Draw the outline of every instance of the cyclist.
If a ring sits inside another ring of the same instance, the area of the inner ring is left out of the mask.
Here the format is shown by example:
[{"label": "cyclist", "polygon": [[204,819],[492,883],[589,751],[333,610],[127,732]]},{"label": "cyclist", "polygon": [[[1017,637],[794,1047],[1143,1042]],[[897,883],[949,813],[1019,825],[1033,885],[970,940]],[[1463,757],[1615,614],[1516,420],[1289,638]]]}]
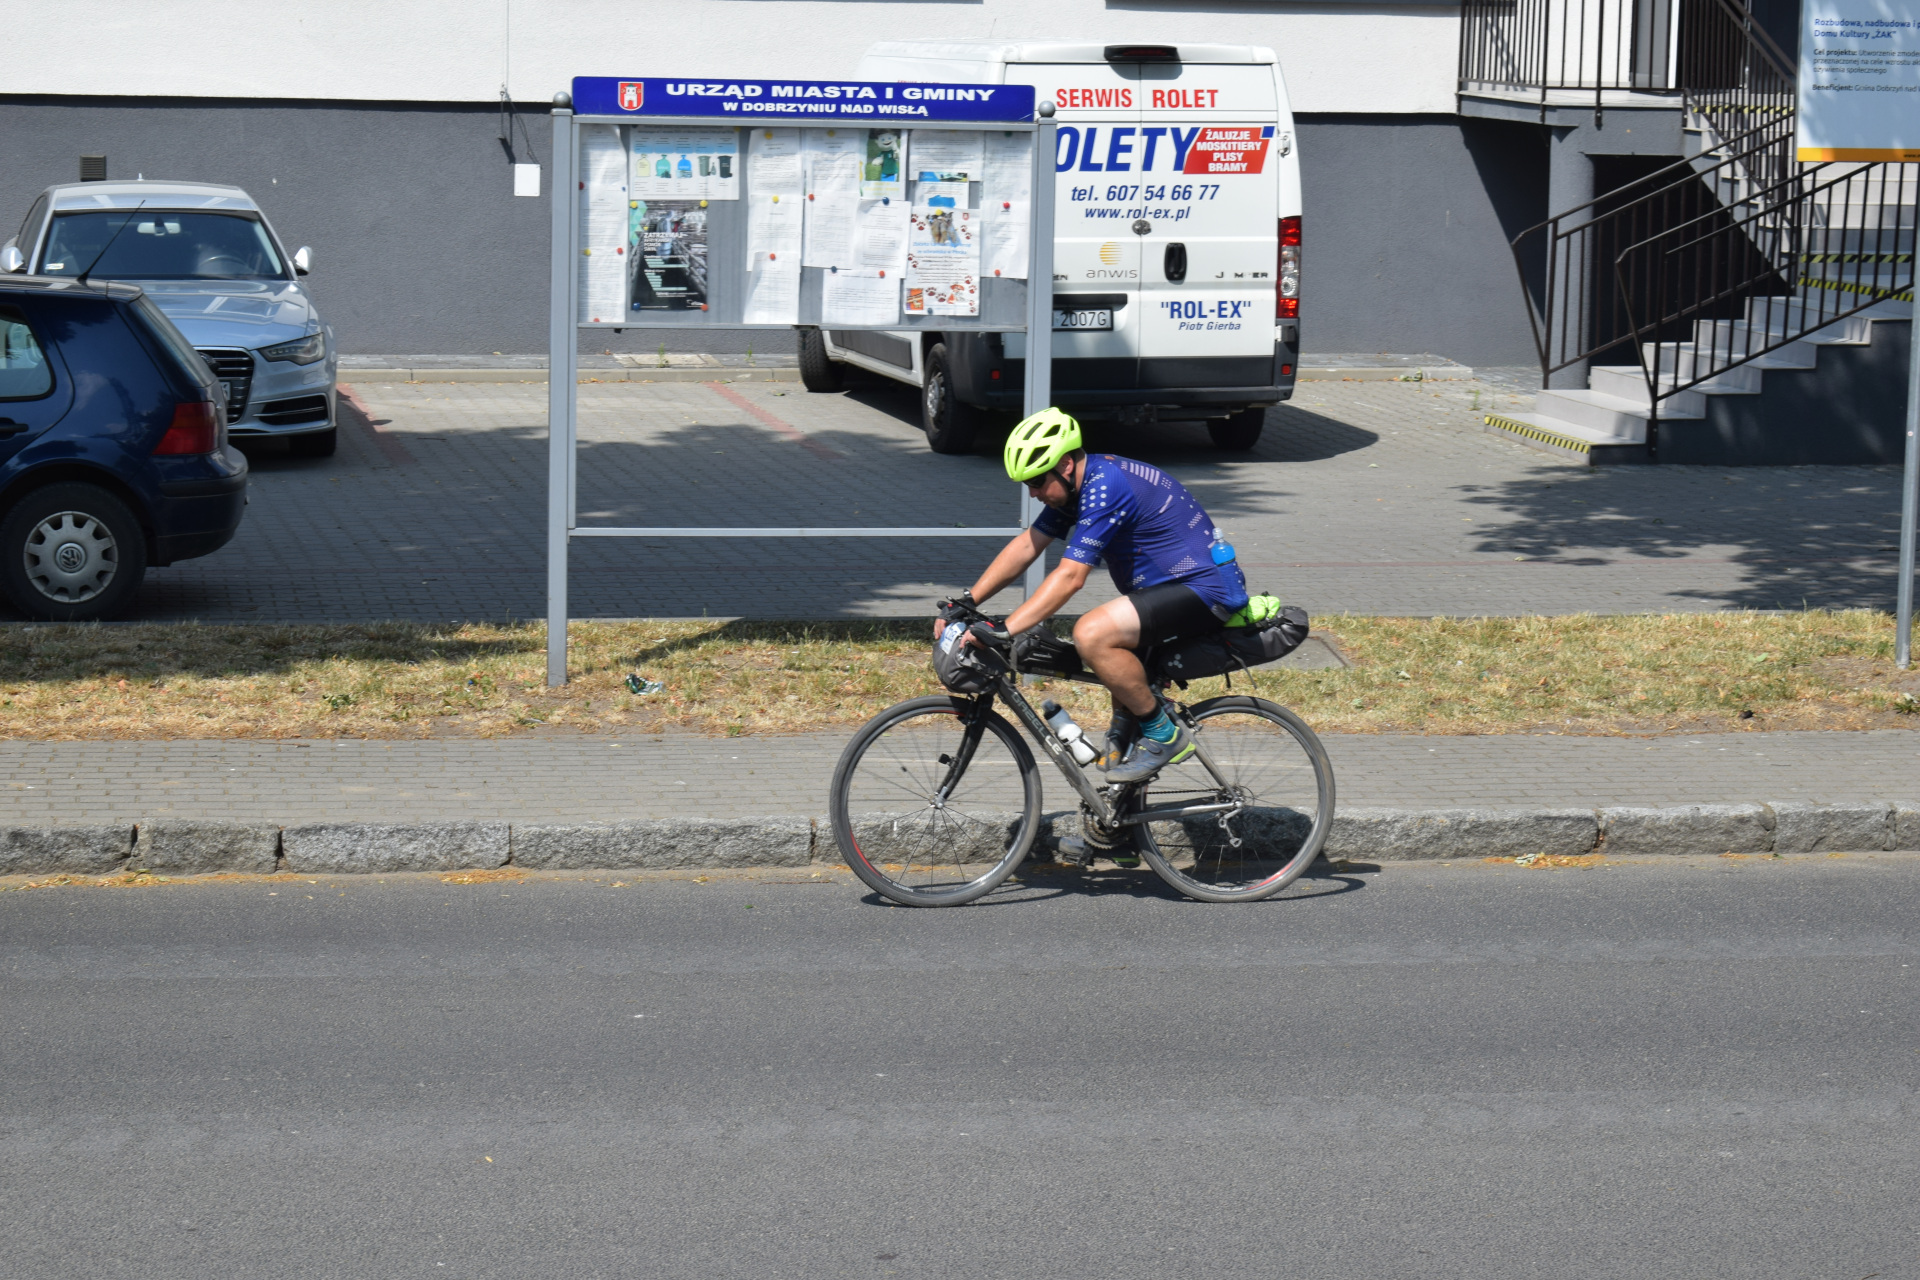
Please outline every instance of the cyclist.
[{"label": "cyclist", "polygon": [[1192,741],[1150,690],[1139,650],[1219,629],[1249,602],[1244,577],[1204,509],[1181,483],[1152,465],[1112,455],[1086,453],[1077,420],[1051,407],[1022,421],[1011,433],[1003,453],[1007,473],[1047,507],[1029,528],[1010,540],[959,603],[973,608],[1018,579],[1055,539],[1067,537],[1061,561],[1033,596],[1013,611],[992,637],[999,644],[1053,616],[1084,586],[1093,567],[1103,560],[1121,597],[1090,610],[1076,623],[1072,637],[1084,662],[1107,688],[1113,700],[1113,719],[1099,764],[1117,782],[1139,782],[1193,753]]}]

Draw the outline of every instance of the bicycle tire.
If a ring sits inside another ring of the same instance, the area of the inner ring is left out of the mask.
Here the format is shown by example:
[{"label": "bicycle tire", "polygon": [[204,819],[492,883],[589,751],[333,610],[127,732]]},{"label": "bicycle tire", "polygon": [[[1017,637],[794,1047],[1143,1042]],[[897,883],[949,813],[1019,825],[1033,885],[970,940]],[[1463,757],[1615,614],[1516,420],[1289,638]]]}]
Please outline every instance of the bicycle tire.
[{"label": "bicycle tire", "polygon": [[[881,712],[860,729],[841,754],[831,784],[830,819],[836,842],[848,867],[867,885],[896,904],[920,907],[958,906],[976,900],[1001,884],[1030,852],[1038,832],[1042,785],[1032,752],[1017,730],[995,711],[978,709],[974,699],[937,695],[904,701]],[[980,727],[972,753],[958,752],[972,723]]]},{"label": "bicycle tire", "polygon": [[[1247,806],[1222,829],[1215,817],[1192,817],[1134,824],[1134,845],[1157,874],[1186,896],[1205,902],[1253,902],[1283,890],[1314,864],[1324,847],[1333,820],[1335,793],[1332,764],[1311,728],[1293,712],[1263,699],[1233,694],[1197,704],[1190,711],[1191,727]],[[1167,768],[1134,794],[1132,813],[1160,805],[1202,803],[1222,792],[1197,755]]]}]

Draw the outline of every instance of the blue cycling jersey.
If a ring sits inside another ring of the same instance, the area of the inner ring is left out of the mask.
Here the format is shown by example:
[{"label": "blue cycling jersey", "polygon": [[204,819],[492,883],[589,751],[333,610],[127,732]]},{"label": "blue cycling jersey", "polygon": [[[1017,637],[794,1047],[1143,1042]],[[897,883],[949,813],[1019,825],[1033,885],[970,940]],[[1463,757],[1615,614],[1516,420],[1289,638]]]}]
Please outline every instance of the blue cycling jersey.
[{"label": "blue cycling jersey", "polygon": [[1213,521],[1180,482],[1151,465],[1111,455],[1088,454],[1080,490],[1078,520],[1070,526],[1067,517],[1049,506],[1035,520],[1032,528],[1053,539],[1071,533],[1062,557],[1092,566],[1104,560],[1117,589],[1124,594],[1168,583],[1188,585],[1223,617],[1247,605],[1248,596],[1243,575],[1234,561],[1218,566],[1212,560]]}]

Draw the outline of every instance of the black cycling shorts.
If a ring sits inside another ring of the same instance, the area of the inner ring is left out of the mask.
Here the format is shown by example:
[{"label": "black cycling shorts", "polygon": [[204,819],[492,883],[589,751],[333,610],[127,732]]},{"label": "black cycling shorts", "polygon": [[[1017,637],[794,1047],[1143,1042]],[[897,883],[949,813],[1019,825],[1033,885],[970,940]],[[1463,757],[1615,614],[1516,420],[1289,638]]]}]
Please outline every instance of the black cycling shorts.
[{"label": "black cycling shorts", "polygon": [[1147,588],[1127,595],[1139,615],[1141,631],[1140,649],[1144,650],[1218,631],[1223,627],[1223,621],[1197,592],[1184,584],[1170,583]]}]

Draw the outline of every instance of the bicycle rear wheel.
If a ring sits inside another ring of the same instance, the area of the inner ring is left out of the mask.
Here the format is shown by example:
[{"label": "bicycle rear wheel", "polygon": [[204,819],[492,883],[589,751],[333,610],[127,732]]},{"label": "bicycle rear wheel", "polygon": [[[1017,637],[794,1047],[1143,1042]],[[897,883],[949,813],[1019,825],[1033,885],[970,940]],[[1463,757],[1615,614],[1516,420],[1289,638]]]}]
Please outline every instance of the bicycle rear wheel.
[{"label": "bicycle rear wheel", "polygon": [[1243,807],[1223,821],[1215,814],[1157,819],[1133,826],[1136,846],[1157,873],[1185,895],[1208,902],[1250,901],[1266,897],[1291,884],[1313,864],[1324,846],[1334,813],[1334,781],[1330,761],[1313,731],[1293,712],[1260,698],[1226,695],[1193,706],[1194,734],[1222,776],[1217,781],[1196,754],[1164,769],[1135,795],[1134,811],[1239,801]]},{"label": "bicycle rear wheel", "polygon": [[912,906],[956,906],[978,899],[1005,880],[1032,848],[1040,817],[1041,783],[1032,753],[1017,731],[998,714],[965,698],[931,696],[896,704],[867,723],[846,747],[833,777],[830,810],[835,839],[848,866],[869,886],[894,902]]}]

